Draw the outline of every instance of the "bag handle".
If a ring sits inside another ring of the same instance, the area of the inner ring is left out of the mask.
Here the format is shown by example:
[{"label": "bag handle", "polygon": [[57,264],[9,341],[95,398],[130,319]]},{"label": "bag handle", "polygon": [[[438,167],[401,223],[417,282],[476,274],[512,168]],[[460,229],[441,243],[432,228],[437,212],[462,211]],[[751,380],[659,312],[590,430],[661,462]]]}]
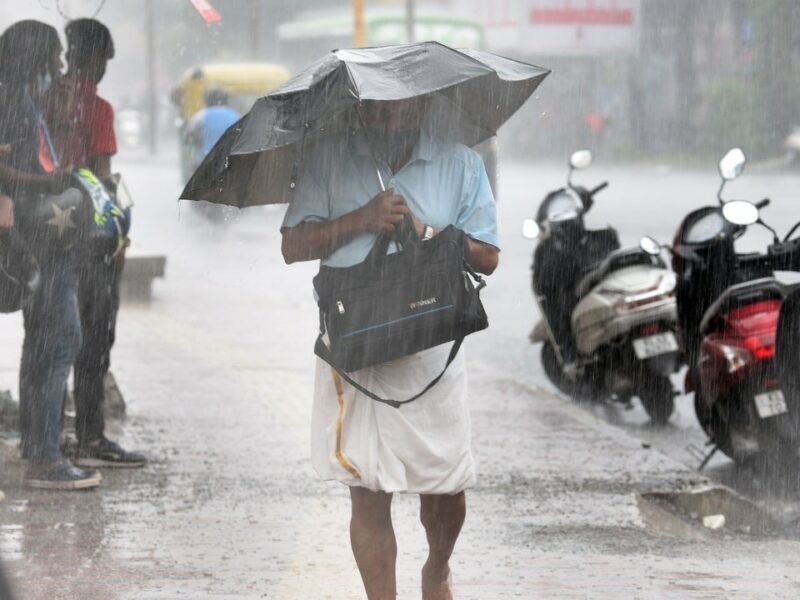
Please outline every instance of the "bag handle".
[{"label": "bag handle", "polygon": [[[360,392],[373,400],[386,404],[394,408],[399,408],[403,405],[414,401],[423,395],[439,382],[455,358],[466,336],[459,336],[455,341],[449,355],[446,363],[442,371],[432,380],[426,385],[422,391],[407,399],[401,401],[383,398],[371,392],[356,382],[342,369],[336,365],[331,356],[329,349],[325,344],[323,340],[323,334],[320,332],[315,345],[315,353],[328,364],[348,383]],[[324,318],[321,311],[321,320]]]},{"label": "bag handle", "polygon": [[387,254],[389,245],[392,241],[403,251],[417,247],[419,243],[419,239],[416,235],[414,228],[413,222],[410,215],[406,214],[402,223],[399,228],[397,237],[394,239],[389,235],[382,232],[378,237],[372,247],[364,262],[374,267],[382,257]]}]

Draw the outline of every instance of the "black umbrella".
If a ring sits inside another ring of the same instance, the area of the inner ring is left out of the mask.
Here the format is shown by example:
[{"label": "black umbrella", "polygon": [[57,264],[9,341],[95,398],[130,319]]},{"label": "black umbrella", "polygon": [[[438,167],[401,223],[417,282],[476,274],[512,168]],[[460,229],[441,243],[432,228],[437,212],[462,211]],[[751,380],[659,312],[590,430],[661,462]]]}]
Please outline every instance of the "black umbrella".
[{"label": "black umbrella", "polygon": [[432,134],[472,146],[496,134],[497,130],[528,98],[550,72],[546,69],[477,50],[455,50],[434,41],[410,45],[333,51],[266,96],[257,100],[248,114],[226,132],[191,177],[181,195],[181,199],[202,200],[241,207],[290,202],[299,163],[304,149],[317,136],[336,135],[359,123],[352,115],[361,101],[397,101],[426,96],[431,97],[426,122]]}]

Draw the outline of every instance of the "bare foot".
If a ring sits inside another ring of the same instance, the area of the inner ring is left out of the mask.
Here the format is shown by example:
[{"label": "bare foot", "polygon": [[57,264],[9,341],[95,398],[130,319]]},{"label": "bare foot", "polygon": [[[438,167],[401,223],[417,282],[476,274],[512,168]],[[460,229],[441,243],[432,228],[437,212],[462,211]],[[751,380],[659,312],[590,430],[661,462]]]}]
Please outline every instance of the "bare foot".
[{"label": "bare foot", "polygon": [[452,574],[447,566],[444,570],[429,568],[427,565],[422,568],[422,600],[455,600],[452,583]]}]

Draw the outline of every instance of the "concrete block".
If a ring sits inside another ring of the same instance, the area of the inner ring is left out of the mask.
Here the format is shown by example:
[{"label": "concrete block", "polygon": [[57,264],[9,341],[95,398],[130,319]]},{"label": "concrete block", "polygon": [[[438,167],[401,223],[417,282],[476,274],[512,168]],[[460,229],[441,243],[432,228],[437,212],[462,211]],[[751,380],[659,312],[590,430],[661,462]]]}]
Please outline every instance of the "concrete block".
[{"label": "concrete block", "polygon": [[122,277],[121,286],[121,298],[123,302],[148,302],[152,295],[152,283],[155,278],[165,278],[166,256],[162,255],[127,255],[125,261],[125,266]]}]

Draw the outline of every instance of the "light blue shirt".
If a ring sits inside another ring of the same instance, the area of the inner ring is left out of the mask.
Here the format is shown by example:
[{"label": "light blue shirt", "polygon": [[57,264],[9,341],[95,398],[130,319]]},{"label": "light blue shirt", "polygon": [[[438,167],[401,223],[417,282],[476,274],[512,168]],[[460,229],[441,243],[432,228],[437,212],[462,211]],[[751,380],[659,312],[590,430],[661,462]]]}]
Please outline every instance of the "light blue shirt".
[{"label": "light blue shirt", "polygon": [[[482,159],[477,153],[463,145],[434,139],[423,130],[408,162],[396,173],[392,174],[388,166],[377,158],[373,159],[363,134],[356,132],[326,140],[305,149],[303,162],[299,167],[295,191],[283,222],[283,228],[290,228],[306,221],[324,221],[336,219],[367,204],[381,189],[376,170],[380,169],[385,185],[404,197],[410,209],[420,221],[437,229],[442,229],[452,224],[472,238],[499,248],[496,206]],[[372,233],[362,233],[323,260],[322,264],[334,267],[347,267],[364,261],[378,236]]]},{"label": "light blue shirt", "polygon": [[211,106],[201,110],[192,117],[189,127],[189,131],[200,129],[201,140],[200,149],[204,158],[213,148],[216,143],[228,129],[240,119],[239,113],[234,109],[228,106]]}]

